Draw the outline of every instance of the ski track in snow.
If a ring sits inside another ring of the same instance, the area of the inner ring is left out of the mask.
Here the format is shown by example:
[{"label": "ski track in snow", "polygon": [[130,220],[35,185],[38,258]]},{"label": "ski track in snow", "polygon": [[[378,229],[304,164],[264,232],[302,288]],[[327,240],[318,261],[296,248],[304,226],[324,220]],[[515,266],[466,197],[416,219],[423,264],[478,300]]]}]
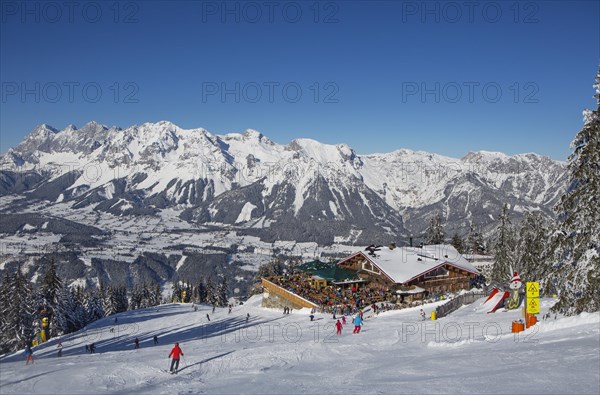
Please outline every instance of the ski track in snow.
[{"label": "ski track in snow", "polygon": [[[336,394],[415,393],[531,393],[560,394],[564,393],[597,394],[600,383],[599,363],[600,313],[544,321],[517,336],[510,333],[511,321],[521,318],[521,310],[488,314],[475,311],[483,299],[461,308],[449,316],[436,321],[420,321],[419,308],[388,312],[367,319],[360,335],[352,334],[353,325],[348,321],[341,336],[334,335],[334,321],[330,315],[318,314],[314,322],[310,322],[307,310],[294,311],[289,315],[282,315],[281,310],[260,308],[260,297],[254,297],[242,306],[236,306],[231,314],[219,307],[213,315],[207,305],[194,312],[190,304],[173,304],[118,314],[119,325],[115,327],[113,316],[91,324],[83,331],[63,337],[63,356],[57,359],[56,338],[34,349],[35,365],[25,367],[22,352],[0,358],[0,394],[90,394],[144,393],[161,394],[222,393],[332,393]],[[180,342],[184,355],[177,375],[168,375],[170,349],[175,341]],[[97,345],[97,354],[85,354],[84,345],[93,342]],[[552,300],[543,300],[542,315],[552,305]],[[141,348],[133,351],[134,337],[140,338]],[[423,308],[428,315],[436,306],[430,303]],[[153,345],[152,336],[159,336],[159,345]],[[206,320],[206,312],[211,314],[211,323]]]}]

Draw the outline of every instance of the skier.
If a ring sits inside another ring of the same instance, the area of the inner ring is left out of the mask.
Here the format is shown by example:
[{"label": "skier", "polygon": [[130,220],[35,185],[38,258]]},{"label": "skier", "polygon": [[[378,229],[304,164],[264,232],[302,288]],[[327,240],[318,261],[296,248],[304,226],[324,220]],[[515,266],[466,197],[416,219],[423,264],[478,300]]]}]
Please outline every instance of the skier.
[{"label": "skier", "polygon": [[421,317],[424,322],[426,318],[426,315],[424,311],[423,310],[422,308],[420,311],[420,313]]},{"label": "skier", "polygon": [[208,312],[206,315],[208,321],[210,322],[211,321]]},{"label": "skier", "polygon": [[135,345],[134,344],[134,349],[139,349],[139,339],[136,337],[134,341]]},{"label": "skier", "polygon": [[118,324],[118,319],[119,318],[115,317],[114,322],[115,326],[116,325]]},{"label": "skier", "polygon": [[344,326],[346,323],[346,316],[342,316],[342,322]]},{"label": "skier", "polygon": [[355,327],[353,331],[353,333],[357,334],[360,333],[362,323],[362,319],[360,315],[361,314],[357,314],[354,320]]},{"label": "skier", "polygon": [[89,347],[90,353],[95,353],[95,343],[91,343]]},{"label": "skier", "polygon": [[24,354],[26,357],[26,365],[30,364],[29,363],[30,361],[33,365],[34,362],[33,357],[33,352],[31,348],[30,344],[27,344]]},{"label": "skier", "polygon": [[63,346],[61,342],[59,342],[57,346],[58,350],[57,357],[61,357],[62,356],[62,352]]},{"label": "skier", "polygon": [[339,319],[338,319],[335,325],[336,325],[336,329],[337,329],[336,333],[337,335],[341,335],[342,333],[342,325]]},{"label": "skier", "polygon": [[216,308],[216,307],[213,303],[212,309],[212,313],[214,313]]},{"label": "skier", "polygon": [[314,321],[314,314],[311,313],[310,316],[309,315],[311,321]]},{"label": "skier", "polygon": [[90,352],[90,348],[89,345],[86,344],[85,347],[86,352],[90,353],[88,352]]},{"label": "skier", "polygon": [[232,305],[229,305],[228,310],[228,314],[231,314],[232,310]]},{"label": "skier", "polygon": [[157,335],[154,335],[153,340],[155,345],[158,344],[158,339]]},{"label": "skier", "polygon": [[246,322],[248,322],[250,317],[250,315],[251,314],[247,313],[246,320]]},{"label": "skier", "polygon": [[175,343],[175,345],[171,351],[168,357],[168,359],[172,357],[172,361],[170,367],[170,372],[173,374],[177,374],[177,372],[179,364],[180,356],[184,355],[180,347],[179,348],[179,343]]}]

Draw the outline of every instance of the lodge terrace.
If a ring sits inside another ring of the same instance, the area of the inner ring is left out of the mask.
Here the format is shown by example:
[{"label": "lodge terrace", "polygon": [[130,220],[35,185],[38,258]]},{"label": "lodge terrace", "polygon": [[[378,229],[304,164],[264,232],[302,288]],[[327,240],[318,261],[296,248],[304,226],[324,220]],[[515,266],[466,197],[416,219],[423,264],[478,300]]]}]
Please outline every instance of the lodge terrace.
[{"label": "lodge terrace", "polygon": [[263,302],[271,307],[284,306],[295,308],[307,307],[328,311],[351,312],[376,303],[385,302],[385,307],[394,309],[413,306],[426,298],[436,299],[445,294],[452,293],[471,288],[475,279],[479,276],[479,272],[451,245],[430,245],[418,247],[397,247],[392,244],[388,246],[370,246],[359,250],[336,263],[329,264],[317,261],[306,263],[296,268],[294,272],[279,276],[263,278],[262,285],[268,296]]}]

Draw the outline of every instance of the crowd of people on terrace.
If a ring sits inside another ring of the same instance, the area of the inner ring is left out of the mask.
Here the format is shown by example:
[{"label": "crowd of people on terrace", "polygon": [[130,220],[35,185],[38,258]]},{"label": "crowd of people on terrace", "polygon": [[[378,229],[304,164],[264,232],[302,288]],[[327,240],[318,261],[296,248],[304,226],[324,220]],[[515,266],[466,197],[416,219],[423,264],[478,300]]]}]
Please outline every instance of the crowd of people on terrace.
[{"label": "crowd of people on terrace", "polygon": [[410,303],[392,303],[397,300],[397,296],[384,287],[374,283],[357,282],[337,285],[334,284],[319,288],[314,286],[313,280],[309,274],[305,273],[287,273],[282,276],[270,277],[268,279],[277,285],[320,306],[321,311],[341,315],[348,315],[353,314],[367,306],[371,306],[375,313],[390,310],[394,310],[416,305],[416,302]]}]

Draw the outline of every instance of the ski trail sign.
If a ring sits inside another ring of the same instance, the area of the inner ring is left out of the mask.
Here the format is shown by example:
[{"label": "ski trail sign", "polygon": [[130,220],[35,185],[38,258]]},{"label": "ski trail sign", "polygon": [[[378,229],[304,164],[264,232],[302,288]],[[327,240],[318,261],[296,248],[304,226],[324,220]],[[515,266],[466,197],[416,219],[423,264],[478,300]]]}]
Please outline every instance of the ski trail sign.
[{"label": "ski trail sign", "polygon": [[528,298],[527,301],[527,313],[532,314],[539,314],[540,310],[540,302],[539,298]]},{"label": "ski trail sign", "polygon": [[527,282],[526,284],[526,288],[527,298],[539,298],[539,283],[537,282]]}]

